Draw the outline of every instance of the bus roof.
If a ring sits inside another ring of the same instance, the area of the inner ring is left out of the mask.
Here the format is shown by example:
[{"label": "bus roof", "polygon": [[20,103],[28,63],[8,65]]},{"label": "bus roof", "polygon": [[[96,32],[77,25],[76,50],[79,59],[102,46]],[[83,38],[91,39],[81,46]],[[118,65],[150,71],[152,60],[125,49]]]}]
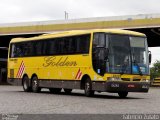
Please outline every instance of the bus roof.
[{"label": "bus roof", "polygon": [[14,38],[11,40],[11,44],[13,42],[30,41],[35,40],[54,38],[59,37],[71,36],[83,34],[87,34],[97,32],[113,33],[114,34],[123,34],[130,35],[141,36],[145,37],[145,34],[144,34],[137,32],[127,30],[113,29],[94,29],[90,30],[75,30],[67,31],[59,32],[44,34],[39,36],[27,38]]}]

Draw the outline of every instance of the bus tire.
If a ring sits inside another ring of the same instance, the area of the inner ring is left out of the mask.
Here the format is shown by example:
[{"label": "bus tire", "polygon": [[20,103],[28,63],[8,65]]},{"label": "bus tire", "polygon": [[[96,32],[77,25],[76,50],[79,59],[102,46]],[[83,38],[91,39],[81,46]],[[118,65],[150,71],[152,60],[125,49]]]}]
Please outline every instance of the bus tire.
[{"label": "bus tire", "polygon": [[62,89],[60,88],[49,88],[49,91],[52,93],[56,94],[60,93]]},{"label": "bus tire", "polygon": [[27,75],[23,77],[22,82],[23,90],[26,92],[31,92],[32,90],[30,86],[29,85],[29,79]]},{"label": "bus tire", "polygon": [[72,90],[73,89],[64,89],[65,93],[67,94],[71,94]]},{"label": "bus tire", "polygon": [[33,76],[32,79],[32,91],[36,93],[40,92],[41,90],[41,88],[39,86],[39,81],[37,77],[38,76]]},{"label": "bus tire", "polygon": [[119,92],[118,94],[120,98],[126,98],[128,94],[128,92]]},{"label": "bus tire", "polygon": [[88,97],[90,97],[94,95],[94,91],[92,89],[92,84],[90,78],[87,78],[85,82],[85,88],[84,86],[85,95]]}]

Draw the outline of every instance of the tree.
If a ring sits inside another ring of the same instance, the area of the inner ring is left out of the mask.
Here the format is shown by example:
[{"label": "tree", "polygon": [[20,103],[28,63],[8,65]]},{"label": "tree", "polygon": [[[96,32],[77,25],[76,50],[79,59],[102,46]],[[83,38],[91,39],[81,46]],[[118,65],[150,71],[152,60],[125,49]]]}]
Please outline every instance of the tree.
[{"label": "tree", "polygon": [[150,68],[151,80],[153,80],[155,78],[160,77],[160,60],[156,60],[156,62],[152,65],[154,66]]}]

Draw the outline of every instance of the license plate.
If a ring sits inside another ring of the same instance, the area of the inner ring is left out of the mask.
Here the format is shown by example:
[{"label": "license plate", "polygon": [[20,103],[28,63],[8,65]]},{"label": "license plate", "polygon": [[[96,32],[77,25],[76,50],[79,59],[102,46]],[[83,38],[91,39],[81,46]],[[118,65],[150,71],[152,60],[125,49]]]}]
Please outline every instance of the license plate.
[{"label": "license plate", "polygon": [[134,88],[135,86],[136,85],[130,84],[128,84],[128,88]]}]

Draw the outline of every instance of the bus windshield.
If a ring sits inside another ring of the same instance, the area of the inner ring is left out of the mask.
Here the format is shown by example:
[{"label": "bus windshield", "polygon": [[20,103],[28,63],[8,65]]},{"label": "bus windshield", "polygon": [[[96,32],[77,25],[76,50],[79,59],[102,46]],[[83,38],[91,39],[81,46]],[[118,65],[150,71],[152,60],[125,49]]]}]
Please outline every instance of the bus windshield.
[{"label": "bus windshield", "polygon": [[[110,35],[102,33],[99,33],[95,34],[93,42],[93,53],[95,50],[100,52],[95,53],[100,55],[97,56],[99,57],[93,58],[93,66],[95,70],[96,71],[104,74],[105,72],[110,73],[129,74],[149,74],[149,68],[148,55],[147,42],[145,37],[137,37],[126,35],[110,34]],[[94,47],[96,43],[96,46],[103,46],[102,49],[98,49],[101,47]],[[108,52],[104,52],[106,48]]]}]

